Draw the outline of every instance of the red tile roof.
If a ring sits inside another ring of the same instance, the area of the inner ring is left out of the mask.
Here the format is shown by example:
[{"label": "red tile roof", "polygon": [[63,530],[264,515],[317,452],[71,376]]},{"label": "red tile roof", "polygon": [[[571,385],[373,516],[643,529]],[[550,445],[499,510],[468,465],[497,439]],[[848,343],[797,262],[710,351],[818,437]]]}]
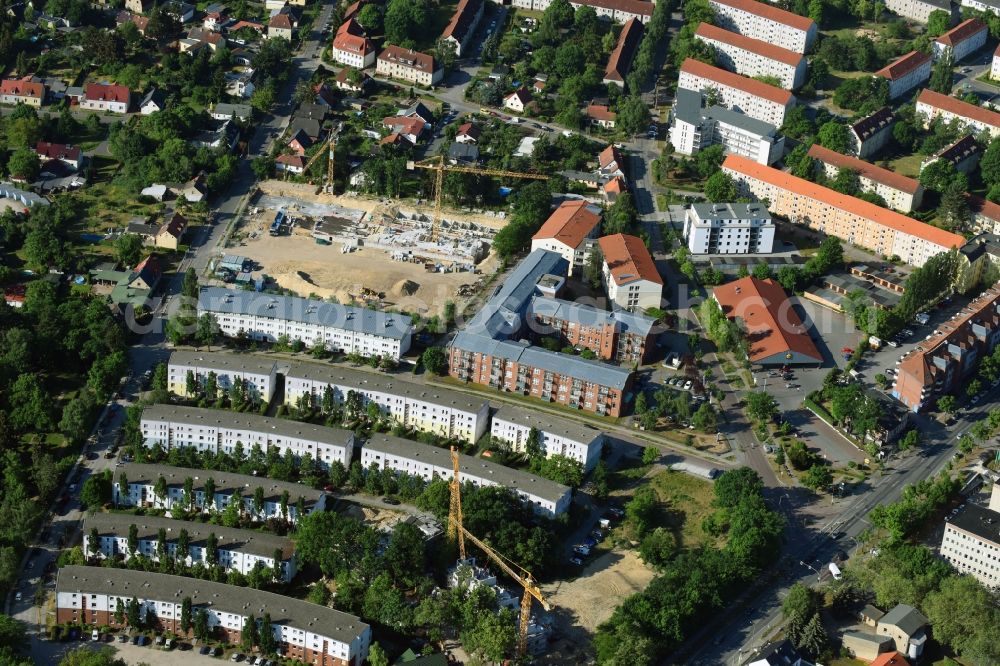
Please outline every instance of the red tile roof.
[{"label": "red tile roof", "polygon": [[987,30],[987,26],[983,23],[975,19],[967,19],[952,29],[937,38],[935,41],[940,44],[951,47],[969,39],[978,34]]},{"label": "red tile roof", "polygon": [[461,43],[467,39],[469,30],[473,28],[475,19],[482,9],[482,0],[460,0],[452,17],[449,23],[442,34],[442,38],[452,37]]},{"label": "red tile roof", "polygon": [[601,237],[598,242],[606,264],[616,284],[623,285],[642,279],[663,285],[663,281],[656,268],[653,260],[641,239],[635,236],[620,234]]},{"label": "red tile roof", "polygon": [[615,121],[617,114],[609,109],[607,105],[595,104],[588,104],[585,113],[590,118],[601,121]]},{"label": "red tile roof", "polygon": [[813,144],[808,151],[808,156],[841,169],[846,168],[857,172],[862,176],[876,182],[910,194],[915,194],[920,185],[918,181],[857,158],[844,155],[828,149],[818,144]]},{"label": "red tile roof", "polygon": [[264,28],[263,24],[256,22],[243,20],[242,19],[229,28],[229,33],[235,32],[243,28],[248,28],[262,32]]},{"label": "red tile roof", "polygon": [[43,159],[55,159],[77,161],[80,156],[80,148],[70,145],[61,144],[39,141],[36,146],[36,154]]},{"label": "red tile roof", "polygon": [[977,215],[981,215],[995,222],[1000,222],[1000,204],[996,203],[975,195],[967,194],[966,198],[971,211]]},{"label": "red tile roof", "polygon": [[160,228],[158,233],[166,233],[178,239],[182,236],[188,224],[187,219],[178,213],[174,213],[169,220]]},{"label": "red tile roof", "polygon": [[457,131],[456,136],[468,136],[474,139],[478,139],[481,135],[481,130],[470,121],[459,126]]},{"label": "red tile roof", "polygon": [[613,164],[619,169],[624,170],[624,166],[622,158],[617,148],[614,144],[609,144],[599,155],[599,165],[602,170],[605,169]]},{"label": "red tile roof", "polygon": [[531,240],[553,239],[561,242],[571,248],[576,249],[584,241],[599,224],[601,220],[601,214],[592,210],[588,201],[581,200],[563,202],[550,216]]},{"label": "red tile roof", "polygon": [[761,280],[750,276],[713,288],[713,296],[727,317],[741,319],[749,338],[749,357],[752,362],[796,352],[822,363],[823,358],[795,311],[787,302],[788,298],[782,286],[771,279]]},{"label": "red tile roof", "polygon": [[913,51],[892,62],[888,65],[875,73],[875,75],[893,81],[901,78],[915,70],[923,66],[931,60],[931,55],[917,51]]},{"label": "red tile roof", "polygon": [[759,40],[748,37],[702,22],[696,30],[695,36],[721,42],[786,64],[795,67],[803,60],[804,56],[793,51]]},{"label": "red tile roof", "polygon": [[735,155],[728,155],[722,165],[722,169],[729,169],[767,183],[795,194],[815,200],[841,210],[847,211],[886,227],[936,244],[944,248],[961,247],[965,242],[964,237],[918,221],[907,216],[860,199],[841,193],[774,168],[759,164],[746,158]]},{"label": "red tile roof", "polygon": [[130,102],[130,91],[128,87],[117,85],[93,84],[87,84],[84,99],[91,101],[119,102],[127,104]]},{"label": "red tile roof", "polygon": [[681,71],[714,81],[719,84],[734,88],[785,106],[789,105],[793,102],[794,98],[791,92],[732,72],[715,67],[689,57],[682,65]]},{"label": "red tile roof", "polygon": [[781,9],[772,5],[754,0],[713,0],[716,2],[783,24],[801,31],[809,31],[815,24],[813,20]]},{"label": "red tile roof", "polygon": [[292,17],[286,13],[274,15],[269,21],[268,26],[270,28],[274,28],[290,30],[293,28]]},{"label": "red tile roof", "polygon": [[917,103],[923,103],[950,113],[996,127],[1000,127],[1000,113],[995,112],[928,89],[923,89],[917,99]]},{"label": "red tile roof", "polygon": [[421,118],[415,117],[393,116],[395,117],[385,117],[382,122],[386,127],[397,133],[411,135],[419,137],[424,130],[425,124]]},{"label": "red tile roof", "polygon": [[302,169],[305,167],[305,161],[302,156],[286,154],[283,154],[278,156],[275,160],[276,163],[284,164],[288,166],[296,167]]},{"label": "red tile roof", "polygon": [[367,37],[354,35],[347,32],[343,32],[336,35],[333,41],[333,48],[345,52],[364,56],[370,53],[374,50],[374,45]]},{"label": "red tile roof", "polygon": [[616,176],[610,180],[604,185],[603,189],[606,194],[620,194],[627,191],[627,185],[621,176]]},{"label": "red tile roof", "polygon": [[350,18],[345,20],[338,29],[336,34],[339,35],[346,33],[357,36],[365,36],[365,31],[354,18]]},{"label": "red tile roof", "polygon": [[424,53],[406,49],[398,46],[388,45],[378,57],[378,60],[397,62],[416,70],[431,74],[435,71],[435,63],[433,57]]},{"label": "red tile roof", "polygon": [[899,652],[893,651],[894,652],[881,653],[869,666],[910,666],[910,665],[906,658]]},{"label": "red tile roof", "polygon": [[629,70],[636,51],[643,35],[644,29],[642,23],[633,17],[623,27],[619,35],[616,45],[609,58],[604,77],[605,80],[624,82],[625,77]]},{"label": "red tile roof", "polygon": [[24,97],[44,98],[45,92],[45,87],[43,83],[14,79],[4,79],[0,85],[0,94]]}]

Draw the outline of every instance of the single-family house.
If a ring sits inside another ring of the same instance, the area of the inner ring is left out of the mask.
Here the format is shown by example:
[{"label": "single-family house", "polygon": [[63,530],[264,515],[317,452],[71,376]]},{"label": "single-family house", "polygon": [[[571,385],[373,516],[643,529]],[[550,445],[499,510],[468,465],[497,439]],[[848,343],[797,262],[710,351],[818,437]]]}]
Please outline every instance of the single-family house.
[{"label": "single-family house", "polygon": [[477,144],[481,134],[481,129],[469,121],[459,126],[456,134],[455,141],[459,143],[470,144]]},{"label": "single-family house", "polygon": [[611,111],[607,103],[598,103],[592,102],[586,106],[585,114],[592,124],[603,128],[610,129],[615,127],[616,117],[616,113]]},{"label": "single-family house", "polygon": [[188,226],[188,222],[186,218],[175,211],[164,224],[160,226],[154,238],[154,245],[158,247],[173,250],[177,250],[184,233]]},{"label": "single-family house", "polygon": [[213,119],[220,120],[235,120],[241,122],[249,122],[252,118],[252,107],[248,104],[217,103],[211,109],[210,114]]},{"label": "single-family house", "polygon": [[131,90],[124,86],[108,84],[96,84],[87,84],[80,104],[80,108],[88,110],[127,114],[131,105]]},{"label": "single-family house", "polygon": [[[363,95],[371,82],[371,77],[365,72],[347,67],[340,70],[335,77],[334,81],[337,89],[344,90],[359,95]],[[317,99],[324,99],[319,90],[317,91]],[[333,106],[332,95],[327,103],[329,106]]]},{"label": "single-family house", "polygon": [[396,134],[413,145],[417,143],[425,131],[426,124],[421,118],[414,116],[392,116],[383,119],[383,126],[390,130],[391,134]]},{"label": "single-family house", "polygon": [[39,141],[36,145],[35,151],[40,163],[44,163],[52,160],[58,161],[73,169],[74,171],[79,170],[82,165],[82,154],[80,148],[75,146],[62,144]]},{"label": "single-family house", "polygon": [[275,157],[275,169],[280,172],[287,172],[295,174],[302,174],[305,169],[306,162],[304,156],[289,154],[283,154]]},{"label": "single-family house", "polygon": [[299,19],[299,11],[286,3],[270,17],[268,24],[266,37],[269,38],[281,37],[291,41],[295,31],[298,27]]},{"label": "single-family house", "polygon": [[527,88],[522,87],[516,90],[505,97],[503,101],[503,107],[519,114],[524,112],[527,107],[532,101],[532,96],[530,92]]},{"label": "single-family house", "polygon": [[166,98],[164,94],[157,89],[153,88],[146,94],[140,103],[139,108],[141,115],[147,115],[161,111],[166,108]]}]

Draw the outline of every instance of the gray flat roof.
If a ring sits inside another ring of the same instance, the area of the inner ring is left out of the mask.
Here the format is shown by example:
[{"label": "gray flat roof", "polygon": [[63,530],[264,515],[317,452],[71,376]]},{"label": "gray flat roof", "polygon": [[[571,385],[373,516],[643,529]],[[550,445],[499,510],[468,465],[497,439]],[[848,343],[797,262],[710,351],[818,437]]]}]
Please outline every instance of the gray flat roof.
[{"label": "gray flat roof", "polygon": [[202,490],[206,479],[213,478],[217,494],[229,494],[238,490],[247,498],[258,486],[265,490],[265,500],[277,501],[284,491],[288,491],[292,504],[301,496],[308,504],[316,503],[324,496],[324,492],[303,484],[275,480],[260,476],[245,475],[219,471],[163,465],[132,463],[127,463],[115,469],[116,479],[119,472],[124,472],[130,484],[139,483],[154,485],[160,476],[164,477],[168,486],[182,487],[186,478],[191,477],[194,481],[194,490]]},{"label": "gray flat roof", "polygon": [[459,392],[409,382],[390,375],[379,374],[345,367],[303,363],[295,363],[285,374],[286,378],[300,378],[314,381],[345,385],[364,390],[380,391],[403,396],[439,405],[467,411],[473,413],[478,413],[488,401],[471,397]]},{"label": "gray flat roof", "polygon": [[338,328],[355,332],[400,340],[404,339],[411,331],[412,323],[410,316],[296,297],[232,290],[216,287],[202,287],[199,296],[198,310],[217,313],[248,315]]},{"label": "gray flat roof", "polygon": [[697,203],[689,205],[701,220],[736,219],[740,220],[747,219],[771,218],[771,214],[763,204],[757,203]]},{"label": "gray flat roof", "polygon": [[[459,454],[460,469],[462,473],[469,476],[488,480],[505,487],[525,492],[550,501],[556,502],[570,490],[568,487],[538,476],[501,465],[482,459]],[[447,449],[424,444],[384,434],[376,434],[364,445],[365,449],[382,453],[396,455],[413,460],[419,460],[435,466],[450,470],[452,466],[451,452]]]},{"label": "gray flat roof", "polygon": [[530,310],[533,314],[554,317],[559,319],[589,326],[598,326],[619,324],[623,332],[631,333],[645,336],[650,332],[656,320],[641,314],[620,310],[614,312],[601,309],[590,305],[546,297],[536,296],[531,301]]},{"label": "gray flat roof", "polygon": [[308,631],[348,644],[367,632],[370,627],[357,617],[328,607],[269,592],[180,576],[124,569],[70,565],[59,569],[56,586],[59,592],[71,592],[114,595],[121,598],[142,597],[165,601],[174,600],[179,603],[186,597],[190,597],[194,608],[210,606],[214,609],[243,615],[252,613],[259,618],[268,612],[273,623]]},{"label": "gray flat roof", "polygon": [[549,414],[511,405],[504,405],[494,414],[493,419],[497,418],[530,428],[534,427],[541,431],[566,437],[574,441],[587,444],[604,435],[601,430],[572,420],[560,418]]},{"label": "gray flat roof", "polygon": [[711,120],[737,127],[755,135],[769,137],[774,137],[777,132],[776,126],[741,113],[721,106],[703,107],[704,96],[701,92],[678,88],[676,92],[674,106],[672,112],[675,117],[682,121],[690,124],[699,125],[706,120]]},{"label": "gray flat roof", "polygon": [[130,525],[137,525],[139,540],[156,540],[160,529],[165,529],[168,541],[176,541],[179,537],[181,530],[186,530],[192,545],[203,547],[207,544],[209,535],[214,533],[220,548],[269,557],[279,548],[282,552],[283,558],[288,559],[294,552],[294,542],[289,538],[261,531],[230,528],[219,525],[201,523],[196,521],[186,521],[151,515],[138,516],[120,513],[96,513],[85,517],[83,533],[87,534],[95,527],[102,536],[127,536]]},{"label": "gray flat roof", "polygon": [[210,426],[271,433],[282,436],[299,438],[342,446],[346,446],[353,441],[353,432],[348,430],[318,425],[285,419],[262,416],[258,414],[166,404],[154,404],[143,409],[142,420],[168,421],[203,426]]},{"label": "gray flat roof", "polygon": [[235,372],[243,372],[269,375],[275,370],[276,362],[272,359],[252,354],[217,353],[194,351],[173,351],[170,356],[169,365],[196,366]]}]

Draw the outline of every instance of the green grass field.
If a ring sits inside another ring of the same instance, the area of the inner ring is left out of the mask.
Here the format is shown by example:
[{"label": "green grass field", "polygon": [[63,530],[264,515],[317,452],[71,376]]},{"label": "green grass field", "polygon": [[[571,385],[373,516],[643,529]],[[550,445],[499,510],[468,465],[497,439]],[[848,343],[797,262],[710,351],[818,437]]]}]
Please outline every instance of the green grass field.
[{"label": "green grass field", "polygon": [[717,543],[717,539],[703,530],[702,525],[704,518],[713,513],[712,501],[714,497],[713,484],[709,481],[696,478],[686,473],[666,470],[653,477],[651,484],[661,502],[662,509],[657,526],[664,527],[672,530],[677,538],[679,548],[685,549]]}]

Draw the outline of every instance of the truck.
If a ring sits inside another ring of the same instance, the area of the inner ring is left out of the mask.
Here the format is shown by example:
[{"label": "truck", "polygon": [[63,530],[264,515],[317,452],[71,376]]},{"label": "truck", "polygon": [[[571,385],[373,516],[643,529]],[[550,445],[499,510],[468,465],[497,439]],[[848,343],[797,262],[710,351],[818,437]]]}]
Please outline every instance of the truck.
[{"label": "truck", "polygon": [[723,473],[717,468],[690,462],[679,462],[669,465],[669,469],[674,471],[685,472],[692,475],[711,480],[715,479]]}]

